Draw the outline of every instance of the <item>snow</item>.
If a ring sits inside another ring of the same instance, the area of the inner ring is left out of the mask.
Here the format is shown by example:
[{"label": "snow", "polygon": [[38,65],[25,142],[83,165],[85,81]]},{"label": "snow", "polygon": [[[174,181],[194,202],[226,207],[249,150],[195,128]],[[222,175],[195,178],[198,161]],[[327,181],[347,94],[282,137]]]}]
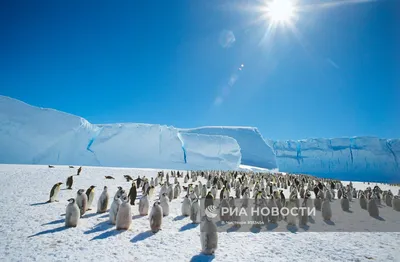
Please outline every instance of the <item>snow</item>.
[{"label": "snow", "polygon": [[[83,167],[81,175],[74,177],[73,190],[66,190],[63,184],[59,197],[60,202],[46,204],[52,185],[60,181],[65,183],[67,177],[76,173],[76,168],[70,169],[66,166],[56,166],[52,169],[39,165],[0,165],[0,183],[3,187],[0,202],[0,255],[4,261],[157,261],[256,261],[370,261],[399,261],[400,253],[397,246],[400,242],[399,223],[400,214],[385,206],[380,207],[380,214],[386,221],[377,220],[368,216],[366,211],[360,210],[358,201],[351,202],[352,213],[341,212],[339,201],[332,202],[333,218],[334,226],[322,222],[319,210],[314,224],[310,223],[310,231],[329,231],[327,232],[305,232],[300,228],[295,234],[287,230],[284,221],[280,222],[279,227],[269,232],[265,227],[259,233],[247,232],[226,232],[218,233],[219,245],[214,257],[200,256],[200,227],[192,225],[189,219],[180,216],[183,193],[170,203],[170,215],[163,219],[162,231],[155,234],[149,232],[150,228],[148,217],[138,216],[138,204],[132,207],[133,220],[131,229],[127,231],[116,231],[114,226],[108,224],[108,213],[99,215],[95,213],[98,198],[104,185],[108,186],[111,197],[115,194],[118,186],[122,186],[127,191],[131,184],[124,179],[123,175],[154,177],[158,170],[146,169],[91,167]],[[81,219],[77,228],[64,229],[64,214],[68,199],[75,196],[78,189],[86,189],[92,185],[96,185],[95,194],[92,209]],[[378,222],[393,227],[393,232],[366,232]],[[340,232],[349,222],[358,232]],[[400,188],[378,184],[383,190],[390,189],[396,194]],[[353,182],[355,188],[364,189],[368,184]],[[104,175],[112,175],[116,180],[105,180]],[[149,201],[151,206],[156,196]],[[187,186],[180,179],[181,185]],[[334,230],[338,232],[328,232]]]},{"label": "snow", "polygon": [[246,165],[252,166],[256,166],[261,168],[272,169],[277,168],[277,165],[275,155],[272,149],[266,142],[257,128],[251,127],[224,127],[203,127],[188,129],[181,129],[181,133],[184,132],[201,134],[212,135],[221,135],[231,137],[235,139],[240,146],[242,155],[241,164]]},{"label": "snow", "polygon": [[396,182],[400,181],[400,149],[400,139],[382,139],[374,137],[354,137],[350,138],[317,139],[278,141],[268,141],[274,150],[276,157],[279,170],[287,172],[312,174],[317,176],[332,177],[339,179],[346,179],[375,181]]},{"label": "snow", "polygon": [[231,169],[237,169],[241,161],[240,147],[234,139],[223,136],[183,134],[184,142],[179,138],[179,129],[169,126],[131,123],[117,124],[95,125],[80,117],[54,110],[35,107],[8,97],[0,96],[0,145],[2,149],[0,153],[0,163],[17,164],[48,164],[106,166],[146,168],[200,169],[211,168],[226,170]]}]

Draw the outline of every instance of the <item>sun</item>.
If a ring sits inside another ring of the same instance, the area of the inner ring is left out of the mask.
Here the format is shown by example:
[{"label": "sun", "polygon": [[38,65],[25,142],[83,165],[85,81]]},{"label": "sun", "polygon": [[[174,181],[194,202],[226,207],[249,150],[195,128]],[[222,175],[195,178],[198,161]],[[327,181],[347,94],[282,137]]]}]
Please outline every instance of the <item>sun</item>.
[{"label": "sun", "polygon": [[272,0],[271,2],[267,4],[266,10],[266,14],[269,20],[273,23],[284,23],[282,24],[290,23],[295,14],[295,8],[291,0]]}]

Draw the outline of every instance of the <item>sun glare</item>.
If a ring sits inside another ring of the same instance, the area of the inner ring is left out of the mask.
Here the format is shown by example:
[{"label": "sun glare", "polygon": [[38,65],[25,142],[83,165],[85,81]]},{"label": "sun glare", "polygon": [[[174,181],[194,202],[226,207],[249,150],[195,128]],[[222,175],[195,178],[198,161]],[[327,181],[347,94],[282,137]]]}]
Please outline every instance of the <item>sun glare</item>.
[{"label": "sun glare", "polygon": [[273,23],[290,23],[295,13],[294,6],[290,0],[272,0],[267,6],[266,12],[268,17],[271,21]]}]

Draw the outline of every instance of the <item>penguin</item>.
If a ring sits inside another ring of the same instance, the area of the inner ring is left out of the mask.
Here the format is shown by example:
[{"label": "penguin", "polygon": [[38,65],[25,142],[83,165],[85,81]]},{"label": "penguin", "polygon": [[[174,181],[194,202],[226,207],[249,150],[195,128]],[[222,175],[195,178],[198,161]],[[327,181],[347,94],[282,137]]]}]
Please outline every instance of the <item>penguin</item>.
[{"label": "penguin", "polygon": [[302,226],[307,226],[308,220],[308,216],[309,216],[307,208],[309,207],[309,203],[308,202],[311,195],[309,192],[306,192],[304,199],[301,205],[302,208],[299,215],[299,225]]},{"label": "penguin", "polygon": [[95,186],[93,184],[91,187],[86,190],[86,195],[88,200],[87,205],[87,210],[91,210],[91,208],[90,208],[94,199],[95,193],[94,188],[95,190]]},{"label": "penguin", "polygon": [[81,175],[80,174],[82,170],[82,166],[78,168],[77,171],[77,175]]},{"label": "penguin", "polygon": [[116,224],[116,220],[119,208],[122,203],[120,197],[115,196],[110,208],[109,213],[109,217],[110,223],[114,225]]},{"label": "penguin", "polygon": [[196,197],[192,202],[190,212],[190,218],[193,224],[199,224],[200,222],[200,210],[198,200]]},{"label": "penguin", "polygon": [[281,191],[280,189],[280,194],[281,204],[284,205],[285,205],[286,199],[285,200],[285,196],[282,189]]},{"label": "penguin", "polygon": [[141,198],[139,202],[139,214],[143,216],[148,215],[149,205],[149,199],[148,201],[147,193],[145,193]]},{"label": "penguin", "polygon": [[66,210],[65,227],[76,227],[79,221],[80,217],[80,211],[78,206],[76,203],[74,198],[69,198],[71,199],[68,199],[69,204],[67,205]]},{"label": "penguin", "polygon": [[133,178],[132,177],[128,175],[124,175],[124,179],[125,178],[127,182],[133,181]]},{"label": "penguin", "polygon": [[341,200],[341,207],[343,211],[349,212],[350,205],[349,200],[347,197],[347,194],[344,194],[342,199]]},{"label": "penguin", "polygon": [[180,187],[179,183],[180,182],[176,183],[175,188],[174,186],[173,198],[176,199],[177,199],[180,194]]},{"label": "penguin", "polygon": [[135,182],[132,182],[132,185],[129,192],[128,197],[130,200],[130,205],[135,205],[135,201],[137,196],[137,191]]},{"label": "penguin", "polygon": [[318,195],[318,194],[320,190],[319,190],[318,186],[315,186],[313,190],[315,194],[316,199]]},{"label": "penguin", "polygon": [[171,200],[174,199],[174,191],[173,186],[171,183],[168,188],[168,196],[169,202],[173,201]]},{"label": "penguin", "polygon": [[399,195],[397,195],[393,197],[392,202],[392,206],[393,210],[400,212],[400,199]]},{"label": "penguin", "polygon": [[169,214],[169,198],[164,192],[160,198],[160,205],[162,208],[163,212],[163,216],[168,216]]},{"label": "penguin", "polygon": [[213,198],[216,198],[217,192],[217,190],[215,186],[214,185],[211,189],[211,193],[213,196]]},{"label": "penguin", "polygon": [[131,207],[129,203],[129,198],[125,193],[121,198],[121,203],[119,206],[116,217],[116,230],[128,230],[130,227],[132,223],[132,214]]},{"label": "penguin", "polygon": [[70,165],[69,168],[73,168],[75,167]]},{"label": "penguin", "polygon": [[205,209],[209,206],[213,206],[214,198],[214,197],[211,192],[210,190],[205,198]]},{"label": "penguin", "polygon": [[301,187],[300,192],[300,198],[304,199],[305,197],[305,191],[304,187]]},{"label": "penguin", "polygon": [[150,228],[153,233],[156,233],[161,230],[162,221],[163,217],[163,210],[161,206],[160,207],[160,202],[155,202],[151,210],[149,218],[150,222]]},{"label": "penguin", "polygon": [[[269,222],[272,223],[276,224],[277,223],[279,218],[279,215],[280,211],[277,215],[272,213],[272,211],[277,209],[278,207],[278,206],[274,197],[272,195],[271,199],[269,199],[268,203],[268,207],[270,211],[269,218]],[[279,211],[281,210],[279,209],[278,209]]]},{"label": "penguin", "polygon": [[207,188],[205,184],[202,185],[201,194],[201,198],[205,198],[207,195]]},{"label": "penguin", "polygon": [[226,207],[229,210],[230,206],[227,198],[224,198],[220,200],[220,221],[227,223],[230,219],[230,217],[229,212],[227,213],[223,213]]},{"label": "penguin", "polygon": [[72,189],[73,181],[73,176],[69,176],[67,179],[66,183],[67,189]]},{"label": "penguin", "polygon": [[151,184],[149,185],[154,187],[155,186],[155,182],[153,177],[151,177],[150,183]]},{"label": "penguin", "polygon": [[77,193],[76,202],[80,210],[80,215],[81,219],[82,217],[85,213],[87,209],[87,203],[88,201],[87,196],[84,189],[79,189]]},{"label": "penguin", "polygon": [[97,206],[97,213],[103,213],[107,211],[108,203],[109,199],[109,195],[107,190],[107,186],[104,186],[103,192],[102,193],[99,198]]},{"label": "penguin", "polygon": [[60,191],[60,185],[64,184],[61,182],[59,182],[55,184],[52,188],[50,194],[49,201],[48,199],[47,203],[55,202],[58,202],[58,195]]},{"label": "penguin", "polygon": [[314,206],[316,209],[317,210],[321,210],[322,206],[322,202],[324,197],[323,198],[323,194],[322,191],[319,191],[319,192],[315,199],[314,200]]},{"label": "penguin", "polygon": [[218,239],[217,228],[215,224],[213,223],[212,219],[207,217],[208,216],[204,216],[202,220],[201,231],[200,236],[202,249],[202,253],[206,255],[213,255],[217,249],[218,245]]},{"label": "penguin", "polygon": [[332,217],[332,213],[330,201],[328,199],[324,199],[322,203],[321,210],[321,212],[322,216],[325,221],[330,221]]},{"label": "penguin", "polygon": [[47,166],[50,168],[56,168],[54,166],[50,165]]},{"label": "penguin", "polygon": [[188,199],[188,195],[185,195],[184,199],[182,203],[182,209],[181,207],[182,215],[183,216],[189,216],[190,214],[191,206],[191,202],[189,198]]},{"label": "penguin", "polygon": [[387,194],[385,200],[386,205],[390,207],[392,207],[392,201],[393,197],[392,194]]},{"label": "penguin", "polygon": [[200,196],[200,190],[198,185],[195,185],[194,190],[194,194],[195,192],[196,196]]},{"label": "penguin", "polygon": [[342,189],[338,189],[337,196],[338,194],[338,199],[342,199],[341,198],[343,194]]},{"label": "penguin", "polygon": [[332,196],[330,190],[327,189],[325,193],[325,199],[329,200],[327,201],[332,201]]},{"label": "penguin", "polygon": [[146,192],[149,198],[152,198],[153,194],[154,194],[155,188],[154,186],[150,186],[148,189],[148,191]]},{"label": "penguin", "polygon": [[360,193],[359,199],[360,207],[363,209],[367,210],[367,204],[368,206],[367,201],[367,200],[363,192],[361,195]]},{"label": "penguin", "polygon": [[125,192],[122,187],[119,186],[117,191],[114,197],[114,198],[117,197],[115,198],[120,198]]},{"label": "penguin", "polygon": [[367,210],[368,210],[370,216],[375,217],[379,217],[379,209],[377,205],[376,200],[375,198],[371,198],[368,202]]},{"label": "penguin", "polygon": [[142,180],[139,175],[137,179],[136,178],[137,188],[140,188]]},{"label": "penguin", "polygon": [[207,189],[210,189],[211,187],[211,179],[209,179],[206,184]]},{"label": "penguin", "polygon": [[106,179],[116,179],[114,177],[110,176],[105,176]]},{"label": "penguin", "polygon": [[292,214],[292,209],[293,211],[296,206],[296,202],[297,200],[293,194],[291,198],[289,201],[288,200],[286,207],[288,208],[289,212],[286,218],[286,220],[289,226],[290,225],[295,226],[296,224],[296,215]]}]

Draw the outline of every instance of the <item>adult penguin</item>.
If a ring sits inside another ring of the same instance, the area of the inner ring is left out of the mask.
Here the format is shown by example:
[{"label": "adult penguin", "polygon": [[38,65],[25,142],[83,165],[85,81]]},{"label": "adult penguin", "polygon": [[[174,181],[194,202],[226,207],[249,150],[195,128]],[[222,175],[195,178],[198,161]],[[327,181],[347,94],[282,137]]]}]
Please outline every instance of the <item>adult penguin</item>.
[{"label": "adult penguin", "polygon": [[67,179],[66,183],[67,189],[71,189],[70,190],[72,189],[73,181],[73,176],[69,176]]},{"label": "adult penguin", "polygon": [[60,190],[60,185],[64,183],[60,182],[58,183],[56,183],[52,188],[50,194],[49,201],[48,199],[47,203],[54,202],[58,202],[58,197]]},{"label": "adult penguin", "polygon": [[90,208],[94,199],[95,193],[95,186],[93,185],[91,186],[86,191],[86,195],[88,200],[87,205],[87,210],[91,210],[91,208]]},{"label": "adult penguin", "polygon": [[313,190],[315,194],[316,199],[320,190],[318,187],[319,186],[315,186]]},{"label": "adult penguin", "polygon": [[97,206],[97,213],[103,213],[107,211],[108,203],[109,199],[109,195],[107,190],[107,186],[104,186],[103,192],[102,193],[99,198]]},{"label": "adult penguin", "polygon": [[68,200],[69,204],[67,205],[66,210],[65,226],[68,227],[76,227],[79,221],[80,217],[80,211],[78,206],[76,203],[74,198],[72,198]]},{"label": "adult penguin", "polygon": [[151,231],[154,233],[156,233],[161,230],[163,215],[163,210],[161,206],[160,207],[160,202],[158,202],[156,201],[153,205],[149,218]]},{"label": "adult penguin", "polygon": [[135,205],[135,201],[137,196],[137,190],[135,182],[132,182],[132,185],[129,192],[128,197],[130,200],[130,205]]},{"label": "adult penguin", "polygon": [[137,188],[141,188],[140,187],[142,180],[140,177],[140,174],[136,180]]}]

